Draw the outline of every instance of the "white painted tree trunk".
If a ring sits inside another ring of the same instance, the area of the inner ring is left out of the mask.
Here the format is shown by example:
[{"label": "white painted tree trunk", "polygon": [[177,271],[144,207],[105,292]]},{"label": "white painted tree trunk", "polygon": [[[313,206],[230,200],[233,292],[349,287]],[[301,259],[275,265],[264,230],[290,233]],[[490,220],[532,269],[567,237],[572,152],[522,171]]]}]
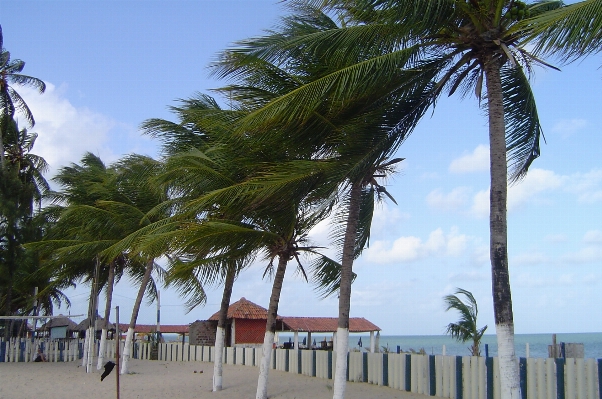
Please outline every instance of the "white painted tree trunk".
[{"label": "white painted tree trunk", "polygon": [[214,392],[223,390],[222,389],[223,359],[223,352],[225,341],[225,329],[221,327],[217,327],[216,335],[215,348],[215,354],[216,354],[214,363],[213,384],[213,390]]},{"label": "white painted tree trunk", "polygon": [[106,354],[107,341],[106,337],[107,333],[107,329],[103,328],[102,330],[98,358],[97,366],[97,370],[101,370],[103,367]]},{"label": "white painted tree trunk", "polygon": [[334,380],[334,386],[333,399],[344,399],[347,376],[347,358],[348,350],[349,330],[344,328],[338,327],[336,334],[336,364]]},{"label": "white painted tree trunk", "polygon": [[506,325],[496,325],[496,330],[498,345],[498,355],[500,375],[501,399],[520,399],[520,383],[518,365],[517,359],[515,354],[514,335],[514,330],[513,325],[504,324]]},{"label": "white painted tree trunk", "polygon": [[88,330],[86,335],[89,336],[88,343],[88,354],[86,366],[86,372],[88,373],[92,372],[92,368],[95,346],[94,337],[95,331],[94,326],[91,325],[91,326]]},{"label": "white painted tree trunk", "polygon": [[131,354],[133,337],[134,333],[134,328],[128,328],[126,339],[123,352],[121,368],[121,374],[128,374],[128,365]]},{"label": "white painted tree trunk", "polygon": [[269,367],[270,369],[271,354],[275,336],[275,333],[270,331],[266,331],[264,336],[264,340],[262,348],[262,357],[260,361],[260,370],[256,395],[256,399],[267,399],[268,377]]},{"label": "white painted tree trunk", "polygon": [[87,333],[84,340],[83,350],[82,363],[82,367],[86,367],[87,365],[88,357],[89,343],[89,339],[90,335]]}]

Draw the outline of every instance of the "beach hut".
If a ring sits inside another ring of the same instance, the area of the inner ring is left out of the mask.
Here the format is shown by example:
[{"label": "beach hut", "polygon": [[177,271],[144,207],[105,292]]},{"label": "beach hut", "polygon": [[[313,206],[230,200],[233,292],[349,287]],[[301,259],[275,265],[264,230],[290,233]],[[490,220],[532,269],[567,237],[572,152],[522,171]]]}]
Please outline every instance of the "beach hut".
[{"label": "beach hut", "polygon": [[[81,322],[77,326],[77,330],[80,338],[85,338],[86,332],[90,327],[90,318],[86,318]],[[95,327],[96,325],[95,334],[95,339],[99,340],[101,338],[102,330],[104,323],[105,319],[97,315],[96,320]],[[107,328],[111,337],[115,331],[115,325],[109,322]]]},{"label": "beach hut", "polygon": [[[226,328],[226,337],[225,341],[227,346],[262,346],[266,328],[267,316],[267,310],[243,297],[240,300],[230,305],[228,309]],[[219,317],[219,310],[209,318],[209,321],[217,321]],[[277,328],[279,331],[282,327],[282,318],[277,316]]]},{"label": "beach hut", "polygon": [[[267,310],[243,297],[229,306],[226,325],[226,346],[262,346],[264,337],[267,319]],[[277,316],[277,331],[276,342],[278,342],[278,332],[294,332],[294,342],[285,343],[286,348],[299,348],[304,346],[299,344],[299,333],[307,334],[305,348],[324,349],[333,350],[338,322],[337,317],[293,317]],[[214,345],[216,328],[219,312],[215,312],[207,321],[197,321],[191,324],[190,335],[190,344],[195,345]],[[370,351],[375,352],[377,345],[375,334],[382,330],[377,326],[364,318],[350,318],[350,333],[370,333]],[[331,335],[332,339],[324,339],[312,346],[312,334],[319,334],[324,333]]]},{"label": "beach hut", "polygon": [[52,339],[58,339],[73,338],[78,331],[78,325],[73,321],[67,317],[60,314],[59,316],[51,319],[40,328],[42,334]]}]

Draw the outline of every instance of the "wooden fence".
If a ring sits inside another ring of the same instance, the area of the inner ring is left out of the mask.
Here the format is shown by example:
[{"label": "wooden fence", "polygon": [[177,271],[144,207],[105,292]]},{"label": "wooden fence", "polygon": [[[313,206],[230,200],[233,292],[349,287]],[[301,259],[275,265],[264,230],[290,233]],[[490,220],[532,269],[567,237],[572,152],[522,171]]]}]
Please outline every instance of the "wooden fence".
[{"label": "wooden fence", "polygon": [[[498,365],[497,358],[381,353],[349,352],[347,380],[388,386],[394,389],[432,396],[455,399],[500,399]],[[522,399],[602,399],[602,359],[557,358],[521,358],[519,363]],[[0,362],[32,361],[34,352],[40,347],[48,361],[77,361],[82,357],[83,340],[63,340],[53,341],[42,339],[33,341],[23,339],[0,343]],[[336,354],[331,351],[323,351],[276,349],[272,354],[271,369],[332,380],[336,364]],[[213,362],[216,348],[178,343],[161,343],[158,348],[158,361]],[[226,347],[224,351],[224,363],[257,367],[260,362],[261,348]],[[151,356],[151,344],[144,342],[135,342],[132,357],[143,360],[149,360]],[[114,357],[115,349],[114,341],[109,341],[107,347],[109,358]]]},{"label": "wooden fence", "polygon": [[[382,353],[350,352],[348,356],[348,380],[375,384],[420,394],[453,399],[500,399],[500,383],[497,358]],[[519,364],[522,398],[527,399],[602,399],[602,359],[557,358],[520,358]],[[336,355],[330,351],[276,349],[273,353],[271,364],[272,369],[332,380],[336,364]],[[165,343],[158,346],[158,359],[165,361],[195,361],[210,362],[214,360],[214,347],[197,346],[179,343]],[[224,348],[224,363],[257,367],[262,350],[258,348]],[[148,359],[150,348],[149,343],[137,343],[139,359]]]},{"label": "wooden fence", "polygon": [[[29,338],[12,338],[7,342],[0,340],[0,362],[27,362],[34,361],[38,353],[43,354],[45,361],[52,362],[67,362],[80,360],[83,356],[83,351],[84,339],[66,339],[52,340],[48,338],[39,338],[32,340]],[[107,358],[115,358],[115,348],[114,341],[110,340],[107,346]],[[121,345],[121,353],[123,353],[124,342],[122,340]],[[96,350],[98,352],[99,342],[96,342]]]}]

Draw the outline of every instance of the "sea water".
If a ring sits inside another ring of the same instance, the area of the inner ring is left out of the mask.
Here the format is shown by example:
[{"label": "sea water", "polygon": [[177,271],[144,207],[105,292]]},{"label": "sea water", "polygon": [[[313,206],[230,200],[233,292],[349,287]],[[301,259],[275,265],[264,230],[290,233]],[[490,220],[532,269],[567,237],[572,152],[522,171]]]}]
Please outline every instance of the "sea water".
[{"label": "sea water", "polygon": [[[443,354],[443,345],[447,356],[466,356],[470,355],[471,342],[461,343],[446,335],[425,335],[415,336],[381,335],[379,339],[379,349],[397,352],[397,345],[404,352],[419,351],[424,350],[425,354],[439,355]],[[552,345],[552,333],[547,334],[515,334],[515,349],[517,357],[527,357],[527,343],[529,348],[529,357],[538,358],[548,358],[548,345]],[[585,358],[602,358],[602,332],[597,333],[568,333],[556,334],[556,343],[584,343],[584,352]],[[349,339],[350,350],[367,351],[370,347],[370,336],[366,334],[355,334],[351,333]],[[485,356],[485,344],[488,344],[488,354],[492,357],[497,357],[497,341],[495,335],[484,335],[481,342],[481,355]],[[332,340],[332,334],[314,333],[312,337],[312,341]],[[288,342],[293,334],[287,333],[280,333],[280,343]],[[300,334],[299,338],[300,342],[306,334]],[[360,336],[362,346],[360,347]]]}]

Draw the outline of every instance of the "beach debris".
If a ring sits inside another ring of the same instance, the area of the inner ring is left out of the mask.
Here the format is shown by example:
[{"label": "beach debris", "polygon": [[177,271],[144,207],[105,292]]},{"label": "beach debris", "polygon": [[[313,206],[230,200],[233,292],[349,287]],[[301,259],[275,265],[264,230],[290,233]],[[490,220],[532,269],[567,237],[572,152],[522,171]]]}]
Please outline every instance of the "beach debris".
[{"label": "beach debris", "polygon": [[105,377],[107,377],[112,371],[116,364],[114,362],[110,361],[108,361],[104,366],[104,371],[101,376],[101,381],[103,381]]}]

